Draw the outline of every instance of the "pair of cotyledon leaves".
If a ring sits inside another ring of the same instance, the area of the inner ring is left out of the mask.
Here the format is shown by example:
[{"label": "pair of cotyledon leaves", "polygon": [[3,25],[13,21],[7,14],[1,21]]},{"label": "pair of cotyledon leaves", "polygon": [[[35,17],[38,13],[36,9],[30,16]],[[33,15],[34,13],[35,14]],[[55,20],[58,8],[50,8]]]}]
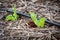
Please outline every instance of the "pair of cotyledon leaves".
[{"label": "pair of cotyledon leaves", "polygon": [[31,18],[37,26],[38,27],[43,28],[46,20],[46,18],[44,17],[38,20],[37,17],[37,15],[33,12],[29,12],[31,17]]},{"label": "pair of cotyledon leaves", "polygon": [[16,14],[16,5],[14,5],[13,9],[14,7],[14,14],[11,14],[6,17],[6,20],[9,21],[9,20],[12,21],[16,21],[19,17],[20,16]]}]

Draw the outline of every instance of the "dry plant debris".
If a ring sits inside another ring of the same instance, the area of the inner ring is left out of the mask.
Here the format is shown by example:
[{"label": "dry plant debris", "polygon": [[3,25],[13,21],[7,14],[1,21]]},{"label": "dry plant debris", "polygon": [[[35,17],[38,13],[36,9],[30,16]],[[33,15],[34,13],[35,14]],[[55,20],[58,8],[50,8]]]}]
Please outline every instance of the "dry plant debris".
[{"label": "dry plant debris", "polygon": [[[0,34],[1,38],[0,36],[1,39],[0,40],[52,40],[50,39],[55,40],[60,40],[59,38],[60,37],[56,35],[60,35],[59,29],[60,31],[60,29],[54,26],[51,26],[48,24],[45,25],[45,28],[36,28],[38,27],[34,28],[29,28],[28,22],[31,22],[28,20],[32,20],[26,17],[24,17],[20,19],[15,22],[14,21],[6,22],[6,21],[2,19],[0,21],[1,21],[0,24],[1,22],[0,27]],[[2,4],[3,8],[12,8],[15,3],[17,5],[17,9],[18,11],[22,11],[24,13],[28,13],[29,11],[33,11],[37,13],[39,18],[44,16],[45,17],[50,20],[53,21],[59,22],[60,24],[60,15],[59,17],[60,13],[59,11],[60,9],[58,6],[58,4],[53,2],[54,0],[50,2],[51,1],[46,1],[40,0],[42,1],[38,0],[32,0],[34,1],[30,0],[5,0],[1,1],[1,0],[0,1]],[[6,24],[7,25],[2,25],[2,24]],[[0,15],[0,17],[1,17],[1,16]],[[31,24],[30,23],[30,25],[31,25]],[[56,38],[56,36],[57,36],[57,37]]]}]

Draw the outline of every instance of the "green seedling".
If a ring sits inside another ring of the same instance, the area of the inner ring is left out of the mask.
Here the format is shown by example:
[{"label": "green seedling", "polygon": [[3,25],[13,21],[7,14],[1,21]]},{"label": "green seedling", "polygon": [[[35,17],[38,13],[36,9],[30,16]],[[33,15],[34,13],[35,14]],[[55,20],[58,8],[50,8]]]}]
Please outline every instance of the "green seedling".
[{"label": "green seedling", "polygon": [[6,20],[8,21],[12,20],[10,21],[16,21],[19,17],[16,12],[16,5],[14,5],[14,14],[11,14],[6,17]]},{"label": "green seedling", "polygon": [[46,20],[46,18],[44,17],[38,20],[37,17],[37,15],[33,12],[29,12],[29,13],[31,17],[31,18],[37,26],[38,27],[43,28]]}]

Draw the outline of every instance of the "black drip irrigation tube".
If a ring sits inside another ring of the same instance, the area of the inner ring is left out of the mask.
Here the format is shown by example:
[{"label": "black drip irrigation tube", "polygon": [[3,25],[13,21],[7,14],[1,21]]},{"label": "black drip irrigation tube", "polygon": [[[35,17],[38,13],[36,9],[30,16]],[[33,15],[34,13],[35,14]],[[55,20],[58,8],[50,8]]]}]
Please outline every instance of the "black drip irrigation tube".
[{"label": "black drip irrigation tube", "polygon": [[[57,22],[52,22],[48,20],[44,21],[49,24],[54,25],[60,28],[60,24]],[[31,18],[29,14],[27,13],[25,13],[17,11],[17,14],[30,18]],[[8,12],[13,13],[13,10],[11,9],[4,9],[0,8],[0,11],[4,11]],[[38,19],[40,19],[39,17]]]}]

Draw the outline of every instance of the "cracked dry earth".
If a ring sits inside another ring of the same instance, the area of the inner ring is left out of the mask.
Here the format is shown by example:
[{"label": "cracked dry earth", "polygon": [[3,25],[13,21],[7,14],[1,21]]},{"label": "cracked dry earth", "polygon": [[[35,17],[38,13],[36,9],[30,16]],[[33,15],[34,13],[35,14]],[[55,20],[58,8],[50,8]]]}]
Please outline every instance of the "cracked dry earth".
[{"label": "cracked dry earth", "polygon": [[[16,21],[15,22],[13,21],[6,21],[5,18],[9,13],[2,11],[0,11],[0,40],[60,40],[60,29],[57,27],[53,25],[51,25],[46,23],[44,28],[37,28],[39,27],[33,28],[29,26],[31,25],[28,25],[29,21],[31,21],[31,19],[26,17],[22,16]],[[17,10],[20,11],[24,13],[28,13],[29,11],[33,11],[37,13],[35,14],[37,14],[39,18],[43,17],[43,16],[50,20],[51,22],[54,21],[59,22],[60,24],[60,15],[59,17],[60,13],[59,9],[60,11],[60,9],[57,3],[56,2],[54,3],[53,1],[49,2],[51,1],[42,2],[37,0],[34,1],[30,0],[32,1],[28,0],[14,0],[16,1],[12,0],[8,1],[10,0],[3,0],[5,1],[1,1],[2,7],[5,8],[9,8],[14,9],[12,8],[14,4],[17,4]],[[4,16],[5,16],[5,17],[4,18]]]}]

